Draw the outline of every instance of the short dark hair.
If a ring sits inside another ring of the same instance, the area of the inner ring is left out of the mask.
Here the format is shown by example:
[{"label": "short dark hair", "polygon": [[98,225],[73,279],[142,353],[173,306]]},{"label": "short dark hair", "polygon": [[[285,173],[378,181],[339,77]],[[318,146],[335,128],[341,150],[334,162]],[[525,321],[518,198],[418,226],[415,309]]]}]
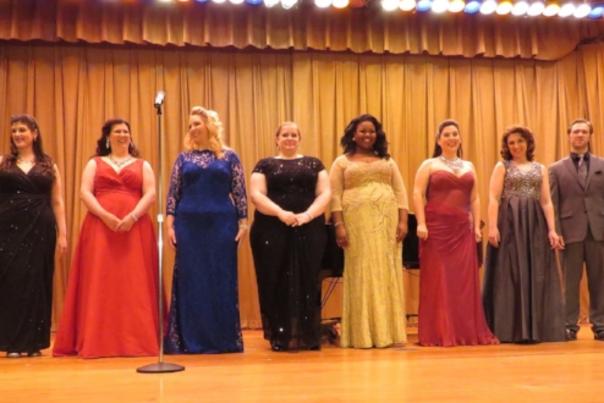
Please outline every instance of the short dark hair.
[{"label": "short dark hair", "polygon": [[[442,153],[442,149],[438,143],[441,134],[445,127],[449,126],[453,126],[457,128],[458,132],[460,132],[460,127],[458,122],[452,119],[446,119],[439,124],[436,132],[435,139],[434,149],[432,154],[432,158],[439,157]],[[457,151],[457,156],[462,159],[463,153],[462,144],[460,143],[459,147]]]},{"label": "short dark hair", "polygon": [[570,134],[573,126],[576,124],[583,123],[587,125],[589,129],[589,133],[592,134],[593,134],[593,127],[592,123],[588,120],[583,118],[577,118],[571,122],[567,129],[567,134]]},{"label": "short dark hair", "polygon": [[527,160],[532,161],[534,160],[535,143],[534,136],[531,131],[527,128],[522,126],[517,125],[509,128],[505,131],[502,137],[500,154],[504,160],[510,161],[513,158],[507,144],[507,140],[511,134],[517,134],[521,136],[527,143],[527,147],[526,156]]},{"label": "short dark hair", "polygon": [[[128,121],[122,118],[113,118],[106,120],[102,127],[102,132],[101,137],[97,140],[96,155],[99,156],[104,156],[109,155],[111,151],[109,147],[107,147],[107,140],[114,126],[120,124],[125,124],[130,132],[131,139],[132,141],[132,136],[131,129],[130,125]],[[128,149],[129,154],[135,157],[139,157],[139,151],[131,140]]]},{"label": "short dark hair", "polygon": [[359,124],[363,122],[368,121],[374,125],[376,132],[376,139],[373,145],[373,150],[376,156],[385,159],[389,159],[390,155],[388,152],[388,145],[385,132],[384,131],[381,122],[374,116],[370,114],[363,114],[356,117],[349,122],[345,129],[344,134],[341,138],[340,142],[345,154],[352,154],[356,152],[356,144],[353,140],[354,134]]}]

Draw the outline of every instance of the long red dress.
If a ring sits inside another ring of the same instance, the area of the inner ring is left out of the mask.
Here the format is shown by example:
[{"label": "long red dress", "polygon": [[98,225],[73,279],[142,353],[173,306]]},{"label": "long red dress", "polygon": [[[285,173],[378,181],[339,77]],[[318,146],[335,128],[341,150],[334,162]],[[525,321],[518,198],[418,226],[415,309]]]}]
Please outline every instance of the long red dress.
[{"label": "long red dress", "polygon": [[[157,250],[152,221],[147,214],[141,216],[129,232],[113,232],[95,215],[88,213],[82,226],[70,273],[66,300],[52,352],[55,356],[76,355],[87,358],[119,356],[145,356],[158,354],[157,312]],[[138,160],[125,167],[118,173],[98,156],[94,185],[94,194],[101,205],[119,218],[124,217],[135,207],[142,195],[142,180],[143,160]]]},{"label": "long red dress", "polygon": [[419,341],[420,345],[439,346],[493,344],[498,342],[487,326],[482,306],[479,283],[477,253],[471,218],[471,195],[475,179],[471,171],[458,177],[449,171],[440,170],[432,173],[429,180],[425,210],[428,239],[420,243],[420,270]]}]

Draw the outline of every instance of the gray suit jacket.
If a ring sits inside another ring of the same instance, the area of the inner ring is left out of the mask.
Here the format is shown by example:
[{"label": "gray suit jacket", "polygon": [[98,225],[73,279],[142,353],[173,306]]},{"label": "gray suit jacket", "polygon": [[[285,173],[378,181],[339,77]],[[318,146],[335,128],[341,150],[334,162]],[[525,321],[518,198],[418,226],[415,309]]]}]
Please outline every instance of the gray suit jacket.
[{"label": "gray suit jacket", "polygon": [[592,232],[594,239],[600,241],[604,240],[604,160],[590,153],[589,170],[585,186],[584,187],[578,177],[577,170],[571,158],[567,157],[556,162],[549,167],[551,193],[556,215],[556,225],[566,243],[579,242],[583,241],[586,237],[590,228]]}]

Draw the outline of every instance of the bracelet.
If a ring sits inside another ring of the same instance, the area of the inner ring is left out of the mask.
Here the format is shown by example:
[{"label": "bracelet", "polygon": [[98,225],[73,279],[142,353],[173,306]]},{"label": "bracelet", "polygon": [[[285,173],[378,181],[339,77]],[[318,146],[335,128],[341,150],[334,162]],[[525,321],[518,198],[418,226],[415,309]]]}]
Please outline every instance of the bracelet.
[{"label": "bracelet", "polygon": [[313,220],[313,218],[311,214],[307,212],[302,213],[306,215],[307,215],[309,222]]},{"label": "bracelet", "polygon": [[247,230],[249,228],[247,223],[240,223],[239,225],[239,229]]},{"label": "bracelet", "polygon": [[130,215],[134,221],[135,222],[137,222],[139,218],[134,212],[131,212]]},{"label": "bracelet", "polygon": [[343,223],[341,220],[340,222],[336,222],[333,224],[335,228],[336,227],[340,225],[343,225]]}]

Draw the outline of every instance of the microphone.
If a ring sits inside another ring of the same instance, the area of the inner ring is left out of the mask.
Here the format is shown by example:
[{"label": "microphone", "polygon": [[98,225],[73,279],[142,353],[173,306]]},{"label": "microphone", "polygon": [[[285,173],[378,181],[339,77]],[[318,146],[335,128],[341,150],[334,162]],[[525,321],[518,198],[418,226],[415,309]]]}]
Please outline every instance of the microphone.
[{"label": "microphone", "polygon": [[163,104],[165,96],[165,92],[163,90],[159,90],[161,91],[158,91],[155,97],[154,106],[157,108],[161,106]]}]

